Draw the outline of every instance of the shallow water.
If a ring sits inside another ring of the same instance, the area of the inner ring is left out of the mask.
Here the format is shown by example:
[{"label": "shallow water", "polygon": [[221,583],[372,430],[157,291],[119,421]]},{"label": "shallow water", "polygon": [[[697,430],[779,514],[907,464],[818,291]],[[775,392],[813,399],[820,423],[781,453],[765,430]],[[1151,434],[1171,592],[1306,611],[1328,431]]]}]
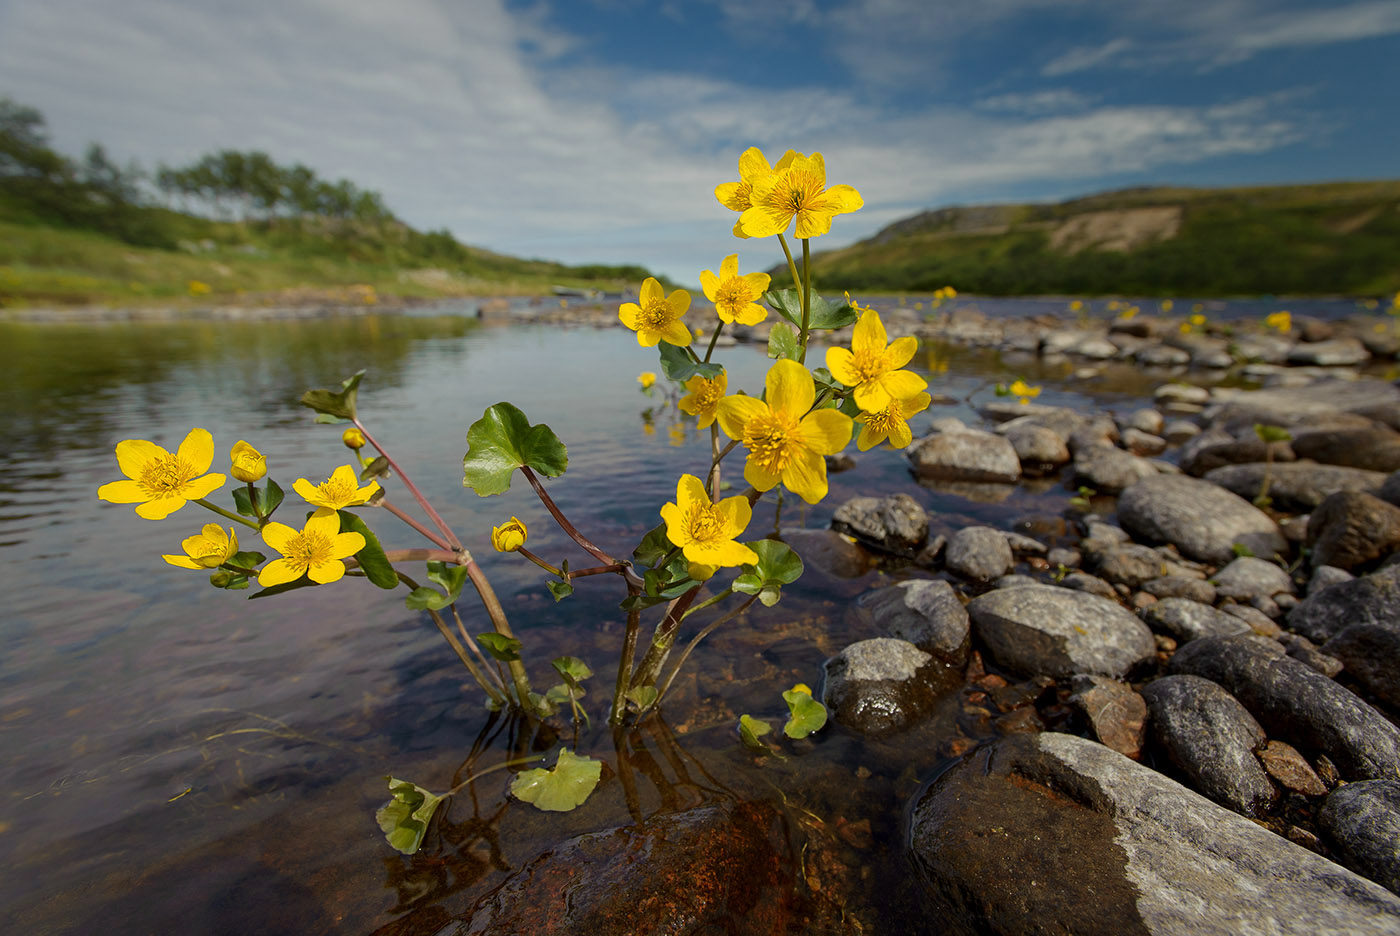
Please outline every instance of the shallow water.
[{"label": "shallow water", "polygon": [[[590,729],[576,745],[610,761],[603,783],[583,810],[552,817],[504,797],[508,772],[490,773],[453,804],[449,827],[412,861],[387,848],[372,818],[391,773],[439,791],[521,752],[554,744],[489,715],[429,619],[360,579],[249,603],[159,559],[212,517],[194,505],[157,524],[94,498],[97,486],[120,477],[112,448],[121,438],[147,438],[173,449],[193,425],[215,434],[217,471],[239,438],[258,446],[290,498],[278,519],[300,518],[293,479],[321,480],[347,459],[337,428],[317,425],[296,400],[307,387],[329,387],[361,367],[369,369],[358,399],[362,416],[474,552],[502,597],[543,685],[550,656],[582,656],[596,671],[588,710],[603,722],[622,622],[620,585],[611,575],[579,580],[574,597],[555,605],[533,565],[490,550],[489,526],[516,515],[530,526],[530,547],[542,556],[588,564],[519,478],[505,496],[484,499],[460,486],[466,427],[489,405],[507,398],[569,444],[570,471],[547,485],[564,512],[601,546],[622,555],[654,524],[680,473],[704,471],[710,438],[638,391],[637,373],[660,368],[626,331],[480,325],[461,310],[281,321],[79,325],[0,324],[0,545],[5,602],[0,644],[0,783],[7,799],[0,815],[0,914],[19,932],[366,933],[403,918],[430,931],[554,840],[719,795],[765,796],[786,802],[794,826],[870,821],[870,840],[840,846],[849,875],[831,886],[865,922],[917,933],[920,911],[899,883],[902,804],[938,768],[937,743],[951,733],[955,698],[933,721],[893,742],[862,742],[834,727],[759,764],[736,743],[737,715],[785,715],[779,692],[799,680],[819,685],[821,660],[867,633],[845,613],[853,595],[908,573],[892,569],[843,580],[812,569],[776,609],[753,612],[716,633],[693,657],[666,709],[666,722],[637,734],[625,777],[606,731]],[[1050,538],[1073,492],[1057,480],[1011,488],[989,503],[915,485],[898,451],[859,454],[855,470],[831,476],[831,495],[818,506],[762,500],[749,532],[827,526],[833,509],[855,494],[909,491],[932,513],[935,533],[976,521],[1007,529],[1039,516],[1035,531]],[[1091,382],[1073,378],[1072,367],[929,347],[916,360],[938,392],[985,402],[995,381],[1017,375],[1046,387],[1038,403],[1132,409],[1159,380],[1116,365]],[[734,387],[758,388],[769,363],[759,348],[720,349]],[[389,548],[424,544],[391,515],[363,512]],[[1354,310],[1352,303],[1286,303],[1286,307],[1329,317]],[[1014,302],[980,304],[993,315],[1062,311]],[[973,420],[968,403],[934,411]],[[408,507],[410,498],[391,482],[391,498]]]}]

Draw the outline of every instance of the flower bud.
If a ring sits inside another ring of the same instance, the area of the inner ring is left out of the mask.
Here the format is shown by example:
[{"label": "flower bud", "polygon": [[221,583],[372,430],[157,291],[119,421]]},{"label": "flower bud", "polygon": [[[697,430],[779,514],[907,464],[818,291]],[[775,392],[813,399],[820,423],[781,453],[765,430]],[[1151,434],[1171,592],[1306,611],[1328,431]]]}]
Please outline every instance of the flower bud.
[{"label": "flower bud", "polygon": [[266,473],[266,459],[264,455],[245,441],[241,440],[233,446],[230,454],[231,460],[231,473],[237,480],[249,483],[255,482],[263,478]]},{"label": "flower bud", "polygon": [[493,526],[491,534],[492,545],[498,552],[511,552],[516,551],[524,545],[528,536],[527,527],[517,518],[512,516],[510,521],[498,527]]},{"label": "flower bud", "polygon": [[345,446],[352,450],[358,450],[366,444],[366,440],[364,434],[357,427],[350,427],[345,430],[342,435],[342,441]]}]

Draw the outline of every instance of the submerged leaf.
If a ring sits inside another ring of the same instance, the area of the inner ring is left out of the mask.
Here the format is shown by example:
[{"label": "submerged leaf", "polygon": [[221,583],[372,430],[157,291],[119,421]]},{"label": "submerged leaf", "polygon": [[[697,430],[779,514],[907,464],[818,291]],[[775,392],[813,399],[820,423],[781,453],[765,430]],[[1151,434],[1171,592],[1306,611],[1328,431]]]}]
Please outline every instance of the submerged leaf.
[{"label": "submerged leaf", "polygon": [[752,749],[768,753],[770,749],[759,739],[764,735],[770,733],[772,729],[770,724],[760,719],[755,719],[745,713],[739,719],[739,734],[744,745]]},{"label": "submerged leaf", "polygon": [[510,794],[545,811],[570,811],[583,803],[595,788],[601,776],[602,761],[574,754],[564,747],[560,752],[555,767],[551,769],[537,768],[518,774],[510,784]]},{"label": "submerged leaf", "polygon": [[410,782],[388,777],[388,783],[392,798],[376,812],[376,819],[389,844],[398,851],[406,855],[412,855],[418,851],[433,815],[442,798]]},{"label": "submerged leaf", "polygon": [[801,683],[793,688],[783,693],[783,698],[790,710],[790,718],[784,727],[784,733],[790,738],[801,739],[822,728],[827,721],[828,713],[825,706],[814,699],[809,688]]}]

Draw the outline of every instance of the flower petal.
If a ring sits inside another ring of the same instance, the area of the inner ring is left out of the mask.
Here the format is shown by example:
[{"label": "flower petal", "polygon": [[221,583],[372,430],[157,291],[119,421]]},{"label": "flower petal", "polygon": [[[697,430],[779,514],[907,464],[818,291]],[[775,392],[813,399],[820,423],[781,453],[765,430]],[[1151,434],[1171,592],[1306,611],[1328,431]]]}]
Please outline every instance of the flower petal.
[{"label": "flower petal", "polygon": [[838,381],[847,386],[855,386],[861,383],[861,377],[855,366],[855,356],[850,350],[838,347],[829,347],[826,352],[825,360],[827,368]]},{"label": "flower petal", "polygon": [[345,564],[336,558],[313,566],[308,569],[308,575],[311,580],[319,584],[329,584],[339,580],[344,577],[346,569]]},{"label": "flower petal", "polygon": [[318,488],[307,479],[300,478],[293,482],[293,488],[296,493],[309,503],[316,504],[323,500],[322,496]]},{"label": "flower petal", "polygon": [[172,494],[168,494],[155,499],[138,505],[135,509],[136,514],[144,519],[155,520],[160,520],[183,507],[188,500],[184,497]]},{"label": "flower petal", "polygon": [[812,451],[802,451],[789,461],[782,474],[783,485],[811,505],[817,503],[827,494],[828,486],[825,461],[820,454]]},{"label": "flower petal", "polygon": [[745,496],[734,496],[723,500],[715,505],[715,511],[722,524],[722,534],[726,539],[735,539],[745,531],[752,518],[752,508]]},{"label": "flower petal", "polygon": [[754,273],[745,274],[742,278],[755,297],[760,296],[767,291],[771,282],[771,275],[761,272],[752,272]]},{"label": "flower petal", "polygon": [[747,182],[752,182],[755,178],[770,175],[773,170],[760,148],[755,146],[744,151],[739,158],[738,165],[741,179]]},{"label": "flower petal", "polygon": [[333,508],[323,507],[313,513],[304,525],[303,534],[308,535],[319,535],[329,539],[338,535],[341,529],[341,520],[338,514]]},{"label": "flower petal", "polygon": [[677,507],[684,513],[688,513],[693,506],[698,505],[709,506],[711,502],[709,497],[706,493],[703,482],[696,476],[689,474],[683,474],[678,481],[677,488]]},{"label": "flower petal", "polygon": [[666,299],[667,304],[671,310],[678,318],[684,315],[689,308],[691,301],[691,297],[689,292],[683,289],[677,289],[670,294]]},{"label": "flower petal", "polygon": [[675,504],[667,502],[660,510],[660,515],[666,524],[667,536],[672,544],[678,546],[683,546],[690,540],[689,533],[684,522],[684,512]]},{"label": "flower petal", "polygon": [[864,206],[863,199],[857,190],[849,185],[838,185],[827,188],[822,197],[827,200],[827,204],[835,203],[835,207],[829,209],[835,214],[855,212]]},{"label": "flower petal", "polygon": [[861,452],[866,451],[878,444],[885,438],[886,432],[876,430],[870,422],[864,423],[857,439],[857,447]]},{"label": "flower petal", "polygon": [[794,231],[794,236],[799,239],[809,239],[819,237],[829,232],[832,224],[832,215],[817,208],[808,207],[796,213],[796,225]]},{"label": "flower petal", "polygon": [[732,540],[701,544],[697,543],[686,546],[683,553],[690,561],[718,567],[726,567],[758,562],[758,556],[753,550]]},{"label": "flower petal", "polygon": [[687,325],[682,320],[678,319],[666,325],[664,329],[656,332],[659,338],[670,344],[684,347],[692,343],[694,336]]},{"label": "flower petal", "polygon": [[723,280],[737,277],[738,260],[737,253],[726,256],[722,261],[719,278]]},{"label": "flower petal", "polygon": [[879,353],[885,351],[887,344],[887,333],[877,311],[873,309],[868,309],[861,316],[853,328],[852,341],[851,347],[854,352],[867,351]]},{"label": "flower petal", "polygon": [[893,370],[879,377],[879,384],[893,399],[904,400],[916,395],[925,389],[928,385],[926,380],[913,372],[906,370]]},{"label": "flower petal", "polygon": [[638,329],[641,312],[641,308],[635,303],[628,302],[620,305],[619,310],[619,318],[626,327],[635,331]]},{"label": "flower petal", "polygon": [[892,401],[892,397],[884,387],[880,378],[868,380],[855,388],[853,396],[857,406],[863,411],[877,413],[886,409]]},{"label": "flower petal", "polygon": [[116,504],[140,503],[147,500],[147,495],[137,482],[133,480],[121,480],[102,485],[97,492],[97,498]]},{"label": "flower petal", "polygon": [[661,341],[663,333],[656,329],[648,327],[642,327],[637,330],[636,334],[639,345],[643,347],[654,347]]},{"label": "flower petal", "polygon": [[[351,531],[336,535],[332,541],[330,557],[336,561],[353,556],[366,547],[366,539],[358,532]],[[313,579],[316,577],[313,570]]]},{"label": "flower petal", "polygon": [[[732,230],[733,236],[743,239],[748,239],[749,235],[743,232],[742,223],[742,218],[736,220]],[[737,209],[740,210],[747,210],[746,209]]]},{"label": "flower petal", "polygon": [[887,367],[891,369],[901,368],[907,365],[912,359],[917,349],[918,339],[912,336],[907,336],[893,340],[886,351],[883,360]]},{"label": "flower petal", "polygon": [[644,307],[651,301],[655,299],[661,299],[664,295],[664,289],[656,278],[649,277],[644,280],[639,292],[639,304]]},{"label": "flower petal", "polygon": [[279,558],[267,564],[260,572],[258,576],[258,584],[263,587],[270,587],[293,582],[300,578],[302,573],[295,568],[290,561],[284,558]]},{"label": "flower petal", "polygon": [[907,421],[902,418],[893,422],[889,430],[889,440],[892,445],[898,448],[907,448],[912,442],[912,433]]},{"label": "flower petal", "polygon": [[750,326],[760,323],[767,317],[767,309],[756,303],[749,303],[737,311],[733,320],[741,325]]},{"label": "flower petal", "polygon": [[168,563],[177,567],[196,570],[200,570],[205,568],[186,556],[164,555],[161,557]]},{"label": "flower petal", "polygon": [[714,193],[717,200],[727,208],[736,211],[743,211],[749,207],[749,192],[750,186],[742,182],[729,182],[720,184],[715,188]]},{"label": "flower petal", "polygon": [[227,477],[220,473],[212,473],[202,477],[194,479],[181,486],[181,494],[188,499],[193,500],[203,498],[224,486]]},{"label": "flower petal", "polygon": [[285,552],[291,540],[299,534],[297,530],[285,524],[278,522],[269,522],[260,531],[262,539],[267,546],[280,554]]},{"label": "flower petal", "polygon": [[750,457],[745,463],[744,480],[759,491],[768,491],[778,484],[781,479],[780,475],[770,472]]},{"label": "flower petal", "polygon": [[769,406],[762,401],[754,397],[737,394],[725,397],[717,404],[717,417],[723,431],[732,439],[742,439],[747,423],[770,412]]},{"label": "flower petal", "polygon": [[195,474],[202,474],[207,471],[212,463],[214,452],[214,444],[212,434],[203,428],[193,428],[179,446],[177,457],[192,466]]},{"label": "flower petal", "polygon": [[773,412],[786,414],[792,417],[801,417],[815,402],[815,386],[810,372],[803,365],[791,360],[780,360],[770,368],[766,378],[767,402]]},{"label": "flower petal", "polygon": [[718,294],[718,288],[720,284],[720,277],[716,275],[713,271],[706,269],[699,274],[699,277],[703,293],[710,302],[715,302]]},{"label": "flower petal", "polygon": [[169,457],[169,453],[162,447],[146,440],[123,440],[116,445],[115,452],[120,469],[127,478],[136,479],[140,477],[142,470],[149,462],[161,460]]},{"label": "flower petal", "polygon": [[767,237],[783,232],[791,221],[793,216],[792,212],[767,208],[758,204],[744,211],[739,220],[740,229],[746,237],[755,238]]},{"label": "flower petal", "polygon": [[809,414],[801,421],[799,428],[807,448],[819,455],[835,454],[845,447],[850,440],[854,426],[852,418],[834,409],[819,409]]}]

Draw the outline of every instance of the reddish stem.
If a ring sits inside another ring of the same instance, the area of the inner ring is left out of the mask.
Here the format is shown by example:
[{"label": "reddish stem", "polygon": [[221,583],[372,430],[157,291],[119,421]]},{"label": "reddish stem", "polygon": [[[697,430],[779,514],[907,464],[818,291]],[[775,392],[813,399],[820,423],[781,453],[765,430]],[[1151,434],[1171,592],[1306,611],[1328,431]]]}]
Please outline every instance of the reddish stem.
[{"label": "reddish stem", "polygon": [[446,541],[429,530],[401,509],[388,501],[387,496],[377,501],[377,506],[382,507],[428,539],[436,545],[446,550],[451,550],[452,546]]},{"label": "reddish stem", "polygon": [[392,457],[377,441],[365,427],[357,417],[352,420],[364,435],[366,439],[386,460],[391,469],[395,472],[406,488],[441,532],[447,541],[445,545],[449,548],[460,549],[462,545],[454,533]]},{"label": "reddish stem", "polygon": [[580,533],[574,525],[565,517],[545,490],[533,471],[527,466],[521,465],[520,469],[539,497],[544,505],[564,531],[579,545],[601,562],[607,564],[617,564],[618,561],[595,545]]}]

